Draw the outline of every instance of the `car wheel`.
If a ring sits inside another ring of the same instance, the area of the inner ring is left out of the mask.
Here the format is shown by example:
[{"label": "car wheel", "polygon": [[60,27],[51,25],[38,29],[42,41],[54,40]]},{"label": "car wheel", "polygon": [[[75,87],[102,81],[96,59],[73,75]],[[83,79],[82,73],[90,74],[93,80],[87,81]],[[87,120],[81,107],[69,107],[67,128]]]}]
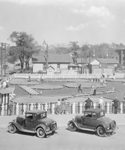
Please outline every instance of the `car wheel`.
[{"label": "car wheel", "polygon": [[71,131],[76,131],[76,127],[73,122],[70,122],[68,125],[68,129]]},{"label": "car wheel", "polygon": [[42,138],[44,138],[46,135],[44,129],[40,128],[38,128],[36,133],[37,135],[37,137]]},{"label": "car wheel", "polygon": [[8,127],[8,132],[12,134],[16,133],[17,129],[15,126],[16,125],[10,124]]},{"label": "car wheel", "polygon": [[106,135],[106,133],[104,127],[100,126],[98,126],[96,131],[98,136],[103,137],[107,136]]}]

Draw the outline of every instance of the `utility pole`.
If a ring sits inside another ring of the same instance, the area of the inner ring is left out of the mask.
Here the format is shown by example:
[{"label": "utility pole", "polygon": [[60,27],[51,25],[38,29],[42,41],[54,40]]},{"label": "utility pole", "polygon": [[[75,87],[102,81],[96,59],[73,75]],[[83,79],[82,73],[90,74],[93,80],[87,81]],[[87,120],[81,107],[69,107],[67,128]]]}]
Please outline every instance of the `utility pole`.
[{"label": "utility pole", "polygon": [[48,56],[49,58],[48,53],[48,45],[45,41],[44,39],[43,45],[45,49],[45,56],[44,54],[46,66],[45,68],[47,73],[48,63]]},{"label": "utility pole", "polygon": [[[6,44],[8,43],[0,43],[1,47],[0,46],[1,50],[1,78],[3,81],[3,70],[5,66],[3,68],[3,51],[4,49],[6,54]],[[6,56],[5,55],[5,57],[6,57]],[[5,60],[6,62],[6,59]],[[4,73],[5,75],[5,72]]]}]

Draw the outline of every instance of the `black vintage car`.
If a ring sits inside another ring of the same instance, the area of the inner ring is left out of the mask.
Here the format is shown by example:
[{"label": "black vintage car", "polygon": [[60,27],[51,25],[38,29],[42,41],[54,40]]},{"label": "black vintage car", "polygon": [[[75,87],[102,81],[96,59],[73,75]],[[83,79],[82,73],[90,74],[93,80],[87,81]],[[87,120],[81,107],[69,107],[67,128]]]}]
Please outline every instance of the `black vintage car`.
[{"label": "black vintage car", "polygon": [[35,133],[39,138],[43,138],[47,136],[47,135],[51,133],[54,134],[57,129],[57,123],[51,119],[49,118],[47,118],[47,113],[46,111],[36,110],[31,110],[33,111],[28,111],[25,113],[25,117],[18,116],[16,119],[11,122],[9,122],[8,129],[8,130],[10,133],[14,133],[18,131],[20,131],[30,133]]},{"label": "black vintage car", "polygon": [[116,127],[116,122],[113,120],[107,117],[105,117],[105,110],[101,109],[89,109],[84,111],[83,115],[76,115],[76,117],[68,122],[68,129],[71,131],[76,131],[77,129],[82,130],[92,131],[96,132],[98,136],[103,137],[107,135],[110,135],[115,131]]}]

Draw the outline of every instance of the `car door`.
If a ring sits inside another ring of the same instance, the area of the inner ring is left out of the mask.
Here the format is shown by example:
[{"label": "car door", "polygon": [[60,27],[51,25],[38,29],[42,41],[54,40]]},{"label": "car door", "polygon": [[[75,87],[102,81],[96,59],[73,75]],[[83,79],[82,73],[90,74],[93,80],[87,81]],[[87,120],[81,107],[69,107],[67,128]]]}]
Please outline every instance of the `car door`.
[{"label": "car door", "polygon": [[25,129],[30,130],[33,128],[33,114],[26,114],[25,121]]},{"label": "car door", "polygon": [[87,128],[91,128],[89,129],[93,128],[92,123],[93,123],[92,120],[93,120],[92,117],[92,112],[85,112],[85,116],[83,120],[83,127]]}]

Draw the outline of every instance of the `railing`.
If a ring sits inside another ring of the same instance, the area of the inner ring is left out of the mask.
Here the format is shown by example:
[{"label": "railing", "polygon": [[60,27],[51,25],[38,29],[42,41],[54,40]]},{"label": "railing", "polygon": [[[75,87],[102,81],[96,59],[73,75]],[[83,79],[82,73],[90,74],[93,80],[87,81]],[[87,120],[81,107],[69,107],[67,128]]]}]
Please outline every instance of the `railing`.
[{"label": "railing", "polygon": [[[55,102],[53,103],[44,103],[46,104],[40,103],[14,103],[10,105],[6,104],[4,104],[0,105],[0,114],[1,116],[10,115],[24,115],[26,111],[31,110],[45,110],[49,113],[47,114],[55,114],[56,112],[57,107],[57,103]],[[84,101],[83,103],[79,102],[77,103],[66,103],[63,107],[64,110],[66,114],[79,114],[83,113],[83,112],[86,108]],[[108,114],[110,114],[114,113],[114,107],[111,102],[105,102],[102,108],[106,110],[104,111]],[[118,109],[118,113],[123,114],[125,114],[125,102],[123,102],[125,101],[121,102],[119,107]],[[92,108],[99,108],[97,101],[95,104],[94,102]]]},{"label": "railing", "polygon": [[[62,78],[60,79],[71,78],[79,79],[82,78],[80,79],[85,78],[89,79],[94,78],[100,78],[101,74],[79,74],[75,75],[71,74],[60,74],[56,75],[58,74],[53,75],[41,74],[43,75],[39,74],[15,74],[14,73],[13,78],[24,78],[25,79],[29,77],[30,75],[31,79],[39,79],[41,75],[43,79],[44,78],[57,79]],[[115,78],[113,77],[118,78],[124,78],[125,76],[125,74],[123,73],[115,73],[115,75],[111,74],[108,74],[107,77],[110,78]]]}]

